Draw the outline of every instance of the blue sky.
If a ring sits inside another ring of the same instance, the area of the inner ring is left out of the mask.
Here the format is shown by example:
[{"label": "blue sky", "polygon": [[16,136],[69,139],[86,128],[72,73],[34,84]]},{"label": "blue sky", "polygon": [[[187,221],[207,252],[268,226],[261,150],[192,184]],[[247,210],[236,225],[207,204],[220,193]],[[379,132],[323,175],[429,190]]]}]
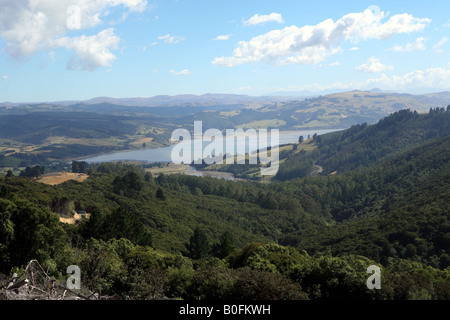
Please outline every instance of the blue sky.
[{"label": "blue sky", "polygon": [[0,0],[0,101],[29,102],[88,99],[99,96],[122,97],[148,97],[159,95],[222,93],[257,95],[309,93],[378,88],[400,92],[421,93],[450,90],[450,1],[304,1],[282,0],[273,1],[257,0],[162,0],[156,1],[132,0]]}]

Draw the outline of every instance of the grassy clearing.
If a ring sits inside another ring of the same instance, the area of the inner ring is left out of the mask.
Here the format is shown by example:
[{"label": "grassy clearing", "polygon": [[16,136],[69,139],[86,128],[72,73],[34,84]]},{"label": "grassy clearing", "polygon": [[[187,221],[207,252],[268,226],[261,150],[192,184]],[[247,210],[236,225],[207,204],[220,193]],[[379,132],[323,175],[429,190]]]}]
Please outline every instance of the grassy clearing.
[{"label": "grassy clearing", "polygon": [[229,117],[236,116],[240,114],[242,112],[239,110],[235,110],[231,111],[224,111],[220,112],[220,116],[221,115]]},{"label": "grassy clearing", "polygon": [[142,148],[151,146],[151,142],[152,143],[154,139],[150,137],[139,137],[134,141],[130,143],[130,146],[132,146],[136,148]]},{"label": "grassy clearing", "polygon": [[113,137],[105,139],[101,139],[79,138],[71,138],[63,136],[53,136],[47,138],[42,145],[47,146],[60,144],[64,144],[71,145],[76,144],[90,146],[115,146],[125,142],[127,140]]},{"label": "grassy clearing", "polygon": [[248,123],[237,126],[237,128],[246,129],[250,129],[248,128],[255,129],[265,129],[270,127],[274,128],[279,127],[286,125],[286,121],[278,119],[270,119],[266,120],[254,121]]},{"label": "grassy clearing", "polygon": [[186,171],[189,167],[183,164],[178,164],[168,163],[161,167],[158,167],[148,168],[144,170],[150,172],[153,176],[157,176],[162,173],[165,174],[173,174],[182,173]]},{"label": "grassy clearing", "polygon": [[75,180],[81,182],[85,181],[89,176],[87,174],[79,173],[60,172],[56,173],[52,173],[46,174],[39,178],[37,181],[45,184],[52,185],[57,185],[65,182],[71,180]]},{"label": "grassy clearing", "polygon": [[74,224],[78,221],[84,219],[88,219],[90,218],[90,214],[88,213],[84,215],[79,215],[78,213],[74,213],[73,217],[70,218],[60,217],[60,222],[68,224]]}]

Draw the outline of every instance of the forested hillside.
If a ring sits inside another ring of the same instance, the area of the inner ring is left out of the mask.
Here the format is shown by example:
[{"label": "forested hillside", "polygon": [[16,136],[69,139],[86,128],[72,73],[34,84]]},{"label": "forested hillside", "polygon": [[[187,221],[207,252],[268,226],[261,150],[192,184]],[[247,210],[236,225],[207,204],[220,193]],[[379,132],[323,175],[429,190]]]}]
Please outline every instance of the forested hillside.
[{"label": "forested hillside", "polygon": [[[83,283],[89,290],[122,297],[147,298],[230,299],[450,299],[450,214],[448,208],[450,196],[450,161],[449,111],[435,109],[424,115],[402,110],[373,125],[359,125],[344,131],[321,136],[305,142],[316,145],[309,152],[294,148],[285,154],[286,160],[280,167],[281,173],[298,161],[322,166],[324,171],[313,176],[291,173],[289,179],[280,179],[270,182],[231,181],[182,175],[160,175],[156,178],[143,168],[127,164],[107,163],[90,166],[89,177],[85,182],[68,181],[52,187],[27,178],[10,176],[0,179],[0,271],[6,274],[23,266],[31,259],[36,259],[56,277],[64,278],[67,265],[77,264],[84,270]],[[367,267],[374,264],[382,268],[383,290],[370,290],[366,288]],[[58,221],[59,216],[70,217],[72,210],[89,212],[91,217],[74,224],[65,224]]]},{"label": "forested hillside", "polygon": [[288,235],[282,243],[297,246],[311,252],[319,251],[339,254],[350,251],[372,258],[384,263],[391,257],[397,256],[426,262],[437,267],[447,268],[450,264],[449,220],[450,180],[450,137],[446,137],[403,154],[369,169],[361,169],[337,176],[308,178],[282,186],[291,190],[315,187],[321,190],[322,197],[318,194],[312,197],[318,202],[330,207],[333,220],[341,223],[326,227],[316,227],[304,232]]},{"label": "forested hillside", "polygon": [[387,157],[394,155],[432,140],[450,135],[450,108],[434,108],[425,114],[421,114],[407,110],[402,110],[394,113],[390,116],[382,119],[375,125],[369,126],[365,124],[352,126],[350,129],[333,134],[319,137],[318,144],[318,149],[320,153],[317,157],[317,162],[324,167],[326,173],[337,171],[342,172],[361,167],[366,167],[379,162]]},{"label": "forested hillside", "polygon": [[313,164],[320,165],[323,169],[323,174],[343,172],[362,167],[368,167],[395,155],[433,140],[450,135],[450,108],[434,108],[425,114],[421,114],[407,110],[398,111],[372,125],[366,123],[354,125],[349,129],[315,137],[313,142],[318,147],[308,154],[303,152],[288,154],[285,162],[281,165],[277,175],[277,180],[285,180],[307,176],[311,171]]}]

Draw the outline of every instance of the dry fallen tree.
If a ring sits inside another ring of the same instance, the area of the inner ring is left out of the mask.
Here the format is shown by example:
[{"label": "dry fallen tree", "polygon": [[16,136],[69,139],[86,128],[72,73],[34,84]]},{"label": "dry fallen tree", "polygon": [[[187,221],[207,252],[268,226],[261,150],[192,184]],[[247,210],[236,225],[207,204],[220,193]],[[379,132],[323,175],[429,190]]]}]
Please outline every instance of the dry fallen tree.
[{"label": "dry fallen tree", "polygon": [[[25,269],[20,275],[14,274],[10,280],[4,285],[0,284],[0,299],[7,300],[98,300],[99,298],[98,294],[89,293],[88,295],[83,294],[77,290],[72,290],[63,284],[50,277],[41,266],[37,260],[31,260]],[[101,297],[101,299],[108,299],[105,297]]]}]

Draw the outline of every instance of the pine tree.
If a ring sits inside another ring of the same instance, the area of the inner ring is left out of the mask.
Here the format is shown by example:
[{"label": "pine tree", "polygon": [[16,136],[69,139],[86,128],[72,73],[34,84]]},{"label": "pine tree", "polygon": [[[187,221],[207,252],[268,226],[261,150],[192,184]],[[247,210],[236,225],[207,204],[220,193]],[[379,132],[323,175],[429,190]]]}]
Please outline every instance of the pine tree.
[{"label": "pine tree", "polygon": [[153,176],[151,173],[152,172],[146,172],[145,177],[144,175],[144,180],[147,182],[152,182],[154,181]]},{"label": "pine tree", "polygon": [[166,197],[164,192],[162,188],[158,188],[156,192],[156,198],[163,200],[163,201],[166,200]]},{"label": "pine tree", "polygon": [[231,233],[227,232],[224,232],[220,238],[220,242],[214,245],[213,250],[214,256],[220,259],[224,259],[226,257],[234,250],[234,246],[232,242],[232,240]]},{"label": "pine tree", "polygon": [[201,229],[197,228],[196,228],[193,235],[192,235],[190,239],[190,243],[186,246],[189,251],[190,255],[191,258],[196,259],[201,259],[206,257],[209,253],[210,249],[210,245],[206,235]]}]

